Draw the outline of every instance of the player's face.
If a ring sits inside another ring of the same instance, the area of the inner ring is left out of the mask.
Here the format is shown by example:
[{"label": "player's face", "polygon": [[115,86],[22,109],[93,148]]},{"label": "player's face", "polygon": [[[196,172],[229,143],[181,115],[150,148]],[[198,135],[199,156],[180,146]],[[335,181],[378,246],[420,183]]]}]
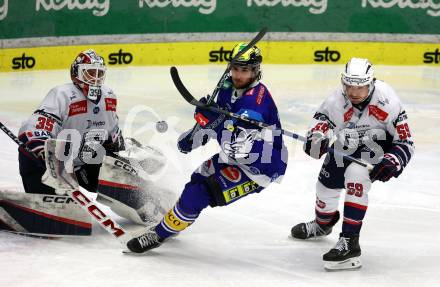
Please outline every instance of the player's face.
[{"label": "player's face", "polygon": [[89,65],[85,65],[81,67],[80,68],[80,80],[88,84],[92,85],[101,86],[103,83],[105,79],[105,67]]},{"label": "player's face", "polygon": [[368,96],[369,86],[353,86],[345,85],[347,96],[353,105],[354,104],[359,104],[363,102]]},{"label": "player's face", "polygon": [[250,67],[232,66],[231,69],[231,73],[233,84],[236,89],[241,89],[247,87],[250,83],[253,77],[253,72],[251,68]]}]

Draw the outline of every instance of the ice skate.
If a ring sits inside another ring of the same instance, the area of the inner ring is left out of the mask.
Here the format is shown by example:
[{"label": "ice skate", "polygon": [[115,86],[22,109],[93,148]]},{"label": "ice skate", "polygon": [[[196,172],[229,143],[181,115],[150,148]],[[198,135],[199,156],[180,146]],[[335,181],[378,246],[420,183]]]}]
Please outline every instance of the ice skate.
[{"label": "ice skate", "polygon": [[332,227],[337,223],[340,217],[338,210],[332,219],[330,223],[324,226],[319,225],[315,220],[308,222],[295,225],[291,230],[291,234],[293,238],[302,239],[316,238],[325,236],[329,235],[332,231]]},{"label": "ice skate", "polygon": [[136,253],[143,253],[147,252],[147,251],[158,247],[162,244],[163,240],[154,230],[153,228],[142,235],[134,238],[128,241],[127,244],[127,248],[128,248],[130,252],[125,252],[123,253],[129,253],[131,252]]},{"label": "ice skate", "polygon": [[359,235],[344,236],[341,232],[339,240],[335,246],[330,251],[323,255],[324,264],[324,268],[329,271],[344,270],[352,270],[360,268],[362,266],[360,258],[361,252],[359,241]]}]

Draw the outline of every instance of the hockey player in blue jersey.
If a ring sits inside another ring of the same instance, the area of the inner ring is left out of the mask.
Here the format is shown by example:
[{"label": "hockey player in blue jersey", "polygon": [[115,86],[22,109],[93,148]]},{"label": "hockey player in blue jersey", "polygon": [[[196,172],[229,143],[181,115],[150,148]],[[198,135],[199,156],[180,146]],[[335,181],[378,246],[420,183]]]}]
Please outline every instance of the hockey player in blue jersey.
[{"label": "hockey player in blue jersey", "polygon": [[[266,86],[260,82],[261,76],[260,65],[262,61],[260,50],[254,46],[237,59],[229,63],[231,70],[230,76],[224,83],[218,94],[215,106],[246,117],[263,122],[272,126],[273,130],[261,130],[240,121],[231,120],[222,115],[196,107],[194,116],[201,128],[192,138],[193,130],[189,130],[180,137],[178,147],[181,152],[187,153],[207,143],[210,139],[215,138],[221,147],[221,151],[203,163],[192,175],[190,181],[186,184],[180,197],[176,204],[164,217],[160,223],[141,236],[131,239],[126,245],[131,252],[142,253],[161,245],[164,240],[184,230],[196,220],[204,208],[228,205],[252,193],[259,193],[272,182],[280,182],[285,172],[287,164],[287,152],[280,133],[276,134],[276,130],[281,128],[277,107]],[[242,42],[233,49],[232,57],[238,54],[246,45]],[[206,103],[206,98],[200,100]]]}]

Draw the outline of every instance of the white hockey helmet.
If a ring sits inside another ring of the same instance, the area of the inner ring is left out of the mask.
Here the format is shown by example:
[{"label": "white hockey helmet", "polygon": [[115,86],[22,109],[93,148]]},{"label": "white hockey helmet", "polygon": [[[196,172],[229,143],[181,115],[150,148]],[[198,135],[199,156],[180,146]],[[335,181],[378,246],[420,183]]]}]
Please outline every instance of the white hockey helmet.
[{"label": "white hockey helmet", "polygon": [[365,86],[369,85],[374,82],[374,71],[372,65],[368,59],[358,58],[353,58],[348,61],[345,67],[345,69],[342,74],[341,79],[342,83],[349,86]]},{"label": "white hockey helmet", "polygon": [[97,100],[101,93],[101,89],[100,89],[104,82],[106,73],[106,69],[104,59],[100,56],[93,50],[89,49],[90,50],[83,51],[77,56],[71,66],[70,74],[73,82],[83,93],[87,98],[94,101]]}]

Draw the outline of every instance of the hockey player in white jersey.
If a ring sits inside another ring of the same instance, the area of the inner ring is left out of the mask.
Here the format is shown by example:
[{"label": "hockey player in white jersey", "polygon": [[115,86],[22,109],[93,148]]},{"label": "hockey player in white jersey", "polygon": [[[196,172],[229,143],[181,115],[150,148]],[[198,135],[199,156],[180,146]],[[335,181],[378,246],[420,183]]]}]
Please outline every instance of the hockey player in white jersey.
[{"label": "hockey player in white jersey", "polygon": [[[137,223],[147,225],[161,218],[168,207],[160,202],[163,189],[154,185],[149,177],[164,168],[165,156],[153,147],[144,147],[133,139],[124,141],[118,122],[116,97],[112,90],[104,84],[106,69],[103,58],[91,50],[80,52],[72,64],[70,72],[72,82],[52,88],[40,105],[22,125],[19,132],[19,138],[22,144],[19,148],[19,168],[25,192],[33,194],[64,195],[66,186],[76,188],[80,186],[91,192],[98,192],[97,200],[111,207],[116,213]],[[60,159],[59,156],[45,158],[50,147],[54,150],[64,144],[64,155],[68,154],[71,161]],[[61,181],[66,178],[72,179],[68,185]],[[65,174],[68,167],[75,172]],[[46,166],[51,167],[46,173]]]},{"label": "hockey player in white jersey", "polygon": [[400,175],[410,160],[414,151],[414,146],[409,127],[407,116],[400,100],[389,85],[374,78],[373,65],[366,59],[352,58],[347,64],[341,78],[341,84],[322,104],[316,112],[304,146],[305,152],[312,157],[318,159],[325,154],[332,139],[336,139],[332,145],[334,149],[343,151],[372,164],[374,168],[370,171],[360,165],[346,161],[328,152],[316,184],[315,219],[309,222],[297,224],[292,228],[291,233],[294,238],[306,239],[329,235],[339,218],[338,203],[342,189],[346,190],[344,205],[342,231],[338,242],[330,251],[323,255],[326,270],[353,269],[361,267],[359,237],[362,224],[368,205],[368,194],[374,181],[378,180],[384,182]]},{"label": "hockey player in white jersey", "polygon": [[90,49],[80,53],[72,64],[70,72],[72,83],[57,86],[51,89],[40,105],[33,113],[28,120],[23,123],[19,131],[19,138],[25,147],[39,157],[39,161],[29,155],[28,151],[20,146],[19,151],[19,167],[25,192],[34,193],[55,194],[55,190],[41,182],[41,178],[45,171],[44,156],[44,145],[46,140],[50,138],[57,138],[63,131],[73,141],[77,140],[80,146],[78,154],[74,161],[74,168],[76,176],[80,185],[89,191],[96,192],[100,163],[96,156],[96,147],[101,144],[107,151],[116,152],[123,149],[124,143],[118,124],[118,118],[116,113],[117,101],[116,97],[112,90],[104,84],[106,69],[103,58]]}]

